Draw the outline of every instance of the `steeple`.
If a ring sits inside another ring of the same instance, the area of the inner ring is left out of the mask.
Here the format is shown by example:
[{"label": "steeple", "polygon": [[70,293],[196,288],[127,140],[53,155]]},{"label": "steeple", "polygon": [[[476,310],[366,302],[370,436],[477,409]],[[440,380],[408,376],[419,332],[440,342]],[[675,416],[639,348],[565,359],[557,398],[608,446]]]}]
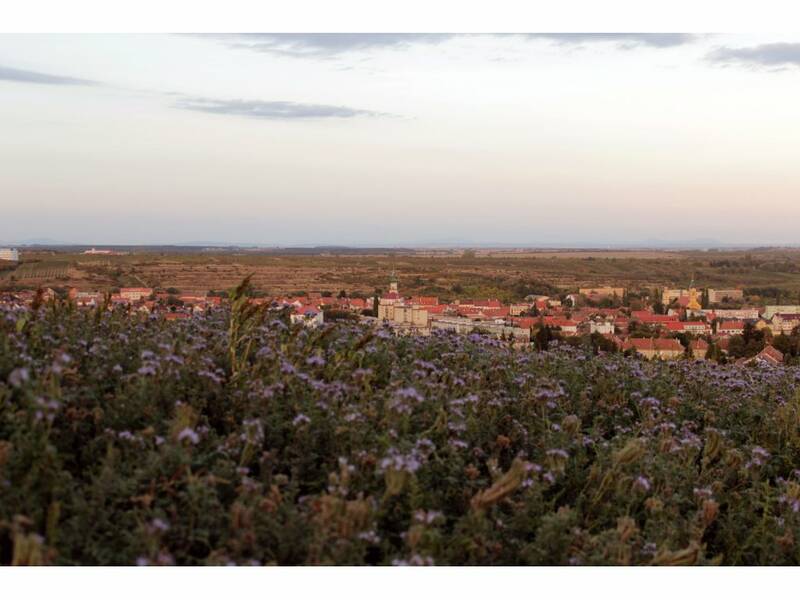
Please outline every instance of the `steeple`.
[{"label": "steeple", "polygon": [[398,283],[395,271],[395,269],[393,268],[390,275],[390,283],[389,290],[390,292],[399,293],[398,290]]},{"label": "steeple", "polygon": [[689,290],[689,301],[686,307],[691,310],[700,310],[702,307],[701,303],[698,300],[698,291],[695,286],[694,274],[693,272]]}]

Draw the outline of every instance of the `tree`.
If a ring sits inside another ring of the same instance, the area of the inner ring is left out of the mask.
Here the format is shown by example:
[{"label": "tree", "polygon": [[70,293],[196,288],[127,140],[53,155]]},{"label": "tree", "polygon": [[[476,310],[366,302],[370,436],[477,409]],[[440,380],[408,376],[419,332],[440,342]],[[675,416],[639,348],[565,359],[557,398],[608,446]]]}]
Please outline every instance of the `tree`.
[{"label": "tree", "polygon": [[346,310],[330,308],[331,309],[323,309],[323,315],[324,321],[358,321],[358,315]]},{"label": "tree", "polygon": [[605,352],[616,352],[617,348],[616,344],[612,341],[601,334],[596,332],[589,335],[589,340],[595,355],[600,351]]},{"label": "tree", "polygon": [[378,317],[379,315],[379,298],[382,292],[380,288],[376,288],[374,293],[373,300],[373,315],[371,316]]},{"label": "tree", "polygon": [[551,342],[562,339],[560,335],[547,326],[539,327],[534,336],[534,344],[537,350],[544,351],[548,350]]},{"label": "tree", "polygon": [[773,338],[772,343],[774,347],[785,355],[791,355],[793,350],[791,337],[781,333],[781,334]]},{"label": "tree", "polygon": [[728,353],[731,358],[743,358],[746,354],[746,343],[741,335],[735,335],[730,337],[728,349]]}]

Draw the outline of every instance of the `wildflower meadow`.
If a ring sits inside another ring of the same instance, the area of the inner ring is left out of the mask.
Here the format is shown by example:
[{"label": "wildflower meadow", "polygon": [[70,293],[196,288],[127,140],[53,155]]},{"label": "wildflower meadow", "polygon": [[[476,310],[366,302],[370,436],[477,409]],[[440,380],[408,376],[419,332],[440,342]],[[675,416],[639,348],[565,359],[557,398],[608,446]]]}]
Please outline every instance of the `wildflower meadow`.
[{"label": "wildflower meadow", "polygon": [[64,302],[0,311],[0,565],[798,565],[800,554],[800,367],[723,365],[685,359],[661,363],[560,345],[542,352],[477,335],[465,336],[439,332],[429,337],[396,337],[385,329],[340,322],[313,329],[291,324],[285,311],[248,303],[246,282],[231,294],[230,305],[187,320],[170,321],[120,310],[80,310]]}]

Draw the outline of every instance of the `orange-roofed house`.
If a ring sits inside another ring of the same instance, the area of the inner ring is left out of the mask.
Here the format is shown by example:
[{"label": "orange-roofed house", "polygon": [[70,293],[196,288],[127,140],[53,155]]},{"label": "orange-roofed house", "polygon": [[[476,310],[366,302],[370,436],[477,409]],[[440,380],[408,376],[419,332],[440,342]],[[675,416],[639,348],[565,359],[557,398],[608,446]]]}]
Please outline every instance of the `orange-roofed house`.
[{"label": "orange-roofed house", "polygon": [[290,317],[291,324],[300,323],[312,328],[321,326],[324,322],[324,318],[323,311],[313,304],[309,304],[298,307],[296,307]]},{"label": "orange-roofed house", "polygon": [[535,317],[517,317],[510,320],[517,327],[525,329],[529,329],[538,323],[539,319]]},{"label": "orange-roofed house", "polygon": [[367,308],[367,301],[361,298],[349,298],[345,301],[349,310],[356,312],[359,312]]},{"label": "orange-roofed house", "polygon": [[689,350],[692,356],[696,359],[705,359],[709,348],[709,344],[705,340],[701,339],[697,339],[691,341],[689,345]]},{"label": "orange-roofed house", "polygon": [[426,309],[430,315],[440,315],[445,314],[451,310],[450,305],[446,304],[438,304],[434,306],[427,306]]},{"label": "orange-roofed house", "polygon": [[566,336],[570,336],[577,335],[578,333],[579,322],[559,317],[543,317],[542,322],[545,326],[559,329],[562,334]]},{"label": "orange-roofed house", "polygon": [[130,301],[138,301],[153,295],[153,288],[137,287],[120,288],[119,295]]},{"label": "orange-roofed house", "polygon": [[411,298],[410,304],[414,307],[425,307],[438,305],[439,301],[438,297],[415,296]]},{"label": "orange-roofed house", "polygon": [[767,345],[760,353],[753,357],[740,359],[736,363],[737,365],[760,364],[766,364],[779,365],[783,363],[784,359],[784,354],[771,345]]},{"label": "orange-roofed house", "polygon": [[676,322],[679,320],[677,315],[661,315],[652,313],[648,311],[632,311],[631,318],[645,324],[660,324],[672,322]]}]

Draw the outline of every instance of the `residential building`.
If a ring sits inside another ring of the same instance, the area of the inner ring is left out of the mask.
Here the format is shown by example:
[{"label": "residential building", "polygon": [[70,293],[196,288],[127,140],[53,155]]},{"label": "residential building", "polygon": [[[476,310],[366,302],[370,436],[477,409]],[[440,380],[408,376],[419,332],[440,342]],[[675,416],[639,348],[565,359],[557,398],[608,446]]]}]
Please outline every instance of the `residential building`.
[{"label": "residential building", "polygon": [[417,307],[425,307],[438,305],[439,301],[438,297],[433,297],[417,296],[411,298],[409,302],[412,306]]},{"label": "residential building", "polygon": [[662,304],[668,305],[674,301],[677,300],[683,296],[688,296],[688,290],[682,289],[665,289],[662,293]]},{"label": "residential building", "polygon": [[415,327],[428,327],[428,311],[426,310],[407,305],[393,305],[389,307],[392,316],[387,319],[397,324],[406,324]]},{"label": "residential building", "polygon": [[548,317],[550,316],[541,318],[542,325],[548,327],[556,329],[564,336],[573,336],[579,334],[578,329],[580,322],[559,317]]},{"label": "residential building", "polygon": [[530,329],[491,322],[476,322],[467,318],[459,317],[441,317],[431,321],[430,325],[432,329],[447,330],[462,334],[466,334],[471,333],[477,330],[482,331],[493,337],[511,339],[520,344],[526,344],[530,342]]},{"label": "residential building", "polygon": [[322,310],[313,305],[306,305],[295,309],[295,312],[290,315],[290,320],[292,324],[301,323],[310,328],[315,328],[324,324],[324,315]]},{"label": "residential building", "polygon": [[711,304],[727,301],[742,301],[744,297],[742,289],[718,289],[708,288],[708,299]]},{"label": "residential building", "polygon": [[717,334],[721,336],[742,335],[744,332],[745,322],[736,320],[731,320],[729,321],[724,321],[717,324]]},{"label": "residential building", "polygon": [[788,314],[778,313],[773,316],[771,326],[772,331],[774,335],[784,334],[788,335],[792,333],[794,329],[800,326],[800,314]]},{"label": "residential building", "polygon": [[707,320],[712,321],[716,319],[752,320],[754,321],[760,318],[759,308],[750,307],[749,308],[733,309],[718,309],[710,310],[706,309],[698,311],[691,311],[691,316],[706,316]]},{"label": "residential building", "polygon": [[615,329],[614,322],[610,320],[603,320],[598,319],[594,320],[589,320],[589,333],[594,334],[594,333],[605,334],[615,334]]},{"label": "residential building", "polygon": [[741,359],[735,362],[738,365],[766,364],[779,365],[783,363],[784,359],[784,354],[771,345],[767,345],[760,353],[753,357]]},{"label": "residential building", "polygon": [[533,303],[512,303],[509,307],[509,312],[510,316],[519,316],[523,313],[530,311],[534,305]]},{"label": "residential building", "polygon": [[678,316],[674,314],[672,315],[661,315],[642,310],[643,311],[632,311],[631,316],[631,320],[636,320],[644,324],[651,325],[658,325],[670,322],[678,322]]},{"label": "residential building", "polygon": [[664,327],[671,333],[687,333],[695,335],[711,334],[711,328],[709,324],[704,321],[677,321],[664,323]]},{"label": "residential building", "polygon": [[662,304],[667,305],[671,304],[673,301],[677,301],[679,305],[685,308],[693,310],[698,310],[702,308],[699,299],[700,294],[699,290],[692,286],[688,289],[670,289],[662,291]]},{"label": "residential building", "polygon": [[685,354],[684,348],[678,340],[669,338],[654,338],[650,339],[642,338],[629,338],[622,346],[622,351],[633,350],[648,359],[673,359],[681,357]]},{"label": "residential building", "polygon": [[137,287],[131,287],[129,288],[121,288],[119,294],[121,297],[134,302],[147,298],[153,294],[153,288]]},{"label": "residential building", "polygon": [[774,315],[779,313],[786,314],[800,314],[800,305],[766,305],[763,315],[765,319],[770,320]]},{"label": "residential building", "polygon": [[701,339],[692,340],[689,345],[689,351],[693,358],[698,359],[705,359],[706,356],[709,349],[709,345],[706,341],[701,338]]},{"label": "residential building", "polygon": [[0,248],[0,261],[19,262],[19,253],[17,249],[11,248]]}]

